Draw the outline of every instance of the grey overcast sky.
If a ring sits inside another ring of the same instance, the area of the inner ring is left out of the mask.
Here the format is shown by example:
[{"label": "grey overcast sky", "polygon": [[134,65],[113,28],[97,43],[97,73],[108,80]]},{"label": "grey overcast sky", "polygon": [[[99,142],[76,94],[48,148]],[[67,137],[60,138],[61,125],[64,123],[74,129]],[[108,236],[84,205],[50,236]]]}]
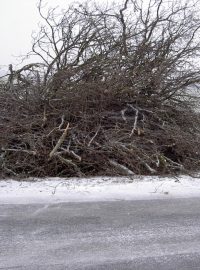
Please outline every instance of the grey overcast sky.
[{"label": "grey overcast sky", "polygon": [[[38,0],[0,0],[0,40],[1,38],[0,47],[0,68],[5,70],[10,63],[14,64],[19,63],[19,58],[18,60],[14,57],[25,54],[31,49],[31,33],[35,30],[37,30],[37,26],[40,19],[38,14],[37,7]],[[49,6],[54,7],[58,5],[62,8],[66,7],[73,0],[47,0],[45,1]]]}]

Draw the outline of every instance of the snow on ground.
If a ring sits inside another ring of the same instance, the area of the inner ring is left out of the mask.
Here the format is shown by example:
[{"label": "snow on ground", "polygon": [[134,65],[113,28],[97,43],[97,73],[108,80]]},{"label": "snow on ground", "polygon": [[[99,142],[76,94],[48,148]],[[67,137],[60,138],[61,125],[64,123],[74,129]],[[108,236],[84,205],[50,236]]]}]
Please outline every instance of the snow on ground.
[{"label": "snow on ground", "polygon": [[177,178],[171,177],[147,177],[134,177],[130,178],[120,177],[103,177],[79,179],[73,178],[56,178],[34,179],[30,179],[21,182],[12,180],[0,180],[0,204],[15,204],[38,203],[48,203],[71,202],[105,201],[126,200],[141,200],[158,199],[177,198],[200,197],[200,178],[194,178],[187,176],[181,176]]}]

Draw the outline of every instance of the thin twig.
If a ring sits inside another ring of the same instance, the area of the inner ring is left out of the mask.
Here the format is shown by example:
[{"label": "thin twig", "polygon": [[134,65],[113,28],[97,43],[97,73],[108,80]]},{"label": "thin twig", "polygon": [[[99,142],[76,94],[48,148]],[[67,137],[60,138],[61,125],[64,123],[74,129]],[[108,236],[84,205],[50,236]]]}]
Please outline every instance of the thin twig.
[{"label": "thin twig", "polygon": [[135,108],[130,104],[127,105],[135,111],[135,118],[133,127],[131,132],[130,137],[133,135],[137,128],[137,124],[139,112],[139,110]]},{"label": "thin twig", "polygon": [[102,126],[99,126],[96,132],[89,142],[88,144],[88,148],[89,147],[97,135],[101,127]]},{"label": "thin twig", "polygon": [[3,151],[7,152],[5,151],[10,152],[22,152],[34,155],[38,154],[36,153],[38,152],[24,149],[16,149],[6,148],[2,148],[2,152]]},{"label": "thin twig", "polygon": [[53,149],[50,153],[50,155],[49,153],[50,158],[55,154],[65,139],[66,137],[69,126],[69,124],[68,122],[66,129],[65,127],[64,131],[62,135]]},{"label": "thin twig", "polygon": [[60,131],[64,123],[65,117],[65,115],[62,115],[61,120],[61,122],[58,128]]},{"label": "thin twig", "polygon": [[127,109],[122,109],[124,110],[121,110],[122,119],[126,122],[127,122],[127,120],[125,116],[125,111],[126,113]]},{"label": "thin twig", "polygon": [[123,171],[128,175],[135,175],[135,173],[131,170],[129,169],[125,166],[113,160],[109,160],[109,163],[115,167]]}]

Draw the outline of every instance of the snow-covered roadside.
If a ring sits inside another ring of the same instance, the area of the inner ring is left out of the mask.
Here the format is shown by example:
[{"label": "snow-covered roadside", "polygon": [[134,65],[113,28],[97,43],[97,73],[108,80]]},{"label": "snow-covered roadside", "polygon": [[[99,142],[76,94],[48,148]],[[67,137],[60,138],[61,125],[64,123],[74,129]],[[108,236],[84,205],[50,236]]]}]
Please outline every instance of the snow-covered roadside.
[{"label": "snow-covered roadside", "polygon": [[48,203],[71,202],[103,201],[128,200],[141,200],[158,199],[177,198],[200,197],[200,178],[194,178],[187,176],[181,176],[177,179],[173,178],[143,177],[130,179],[130,178],[116,178],[103,177],[84,179],[68,179],[58,178],[36,179],[29,181],[18,182],[13,180],[0,180],[0,204],[15,204],[38,203]]}]

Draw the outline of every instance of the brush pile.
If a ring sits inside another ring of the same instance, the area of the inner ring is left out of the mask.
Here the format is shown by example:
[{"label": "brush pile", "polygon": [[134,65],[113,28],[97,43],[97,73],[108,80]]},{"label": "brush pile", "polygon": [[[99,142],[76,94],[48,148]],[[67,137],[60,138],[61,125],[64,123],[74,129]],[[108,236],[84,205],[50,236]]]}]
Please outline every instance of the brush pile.
[{"label": "brush pile", "polygon": [[87,5],[72,6],[58,15],[55,9],[51,9],[45,14],[40,0],[38,9],[45,23],[33,41],[32,53],[40,57],[42,62],[26,65],[17,71],[10,66],[7,82],[2,81],[0,87],[0,104],[1,108],[0,125],[0,153],[1,177],[7,177],[82,176],[117,175],[186,173],[199,170],[200,160],[200,115],[194,109],[199,99],[190,93],[190,89],[197,89],[200,81],[200,66],[196,60],[199,55],[199,42],[200,26],[197,9],[192,3],[173,3],[169,7],[162,1],[151,1],[144,7],[141,1],[126,1],[118,9],[111,7],[103,10],[93,4],[93,10]]}]

